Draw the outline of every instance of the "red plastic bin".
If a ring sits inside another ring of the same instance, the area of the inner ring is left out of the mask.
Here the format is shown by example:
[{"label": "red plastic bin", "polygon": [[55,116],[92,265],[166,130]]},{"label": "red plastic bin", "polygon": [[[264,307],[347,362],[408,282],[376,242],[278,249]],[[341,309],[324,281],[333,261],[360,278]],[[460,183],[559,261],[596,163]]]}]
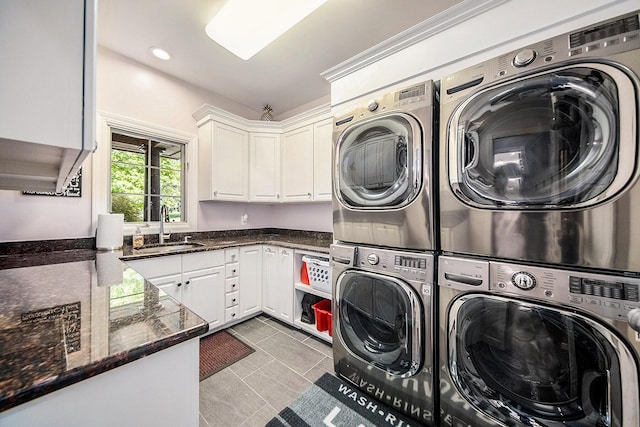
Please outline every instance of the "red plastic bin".
[{"label": "red plastic bin", "polygon": [[316,329],[321,332],[324,331],[328,331],[329,335],[332,336],[332,320],[331,305],[331,301],[327,299],[323,299],[317,303],[312,306],[315,315],[316,325]]}]

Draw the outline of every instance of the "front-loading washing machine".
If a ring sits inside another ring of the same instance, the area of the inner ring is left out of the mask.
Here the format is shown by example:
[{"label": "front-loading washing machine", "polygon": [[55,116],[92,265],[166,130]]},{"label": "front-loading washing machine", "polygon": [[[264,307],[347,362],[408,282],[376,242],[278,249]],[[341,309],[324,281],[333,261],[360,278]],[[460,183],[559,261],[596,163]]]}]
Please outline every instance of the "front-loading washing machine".
[{"label": "front-loading washing machine", "polygon": [[335,370],[337,374],[376,399],[425,425],[435,426],[434,399],[434,334],[432,330],[434,319],[433,301],[434,257],[428,253],[340,244],[333,244],[331,248],[333,295],[332,315],[333,319],[333,353]]},{"label": "front-loading washing machine", "polygon": [[433,198],[434,185],[433,174],[434,153],[433,138],[435,94],[434,83],[429,80],[397,91],[382,95],[348,113],[335,117],[332,157],[333,161],[333,231],[335,240],[349,243],[422,250],[432,250],[436,249]]},{"label": "front-loading washing machine", "polygon": [[639,131],[640,79],[640,14],[634,12],[542,41],[443,77],[440,84],[440,245],[444,252],[571,266],[623,271],[640,272],[640,196],[640,148]]},{"label": "front-loading washing machine", "polygon": [[586,271],[508,263],[477,258],[443,256],[438,258],[439,324],[439,360],[441,425],[460,427],[500,426],[597,427],[637,427],[640,423],[639,371],[640,343],[640,278]]}]

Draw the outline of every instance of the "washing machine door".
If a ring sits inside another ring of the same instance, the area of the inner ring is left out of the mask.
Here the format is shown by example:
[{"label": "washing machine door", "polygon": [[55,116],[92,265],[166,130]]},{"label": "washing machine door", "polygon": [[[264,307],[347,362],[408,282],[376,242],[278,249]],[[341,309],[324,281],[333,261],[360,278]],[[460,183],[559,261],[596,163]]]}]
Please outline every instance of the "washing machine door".
[{"label": "washing machine door", "polygon": [[562,426],[638,426],[637,400],[638,396],[638,367],[626,344],[606,326],[592,319],[569,311],[528,302],[483,294],[461,296],[451,304],[448,316],[448,337],[449,367],[452,378],[460,393],[480,411],[511,426],[516,419],[525,425]]},{"label": "washing machine door", "polygon": [[334,192],[338,200],[343,206],[354,209],[365,209],[398,208],[411,203],[418,195],[422,186],[422,132],[420,124],[412,115],[401,113],[392,113],[374,117],[354,124],[346,129],[339,137],[336,143],[336,149],[334,179]]},{"label": "washing machine door", "polygon": [[406,377],[414,375],[423,364],[423,309],[417,293],[404,281],[384,275],[356,270],[347,270],[338,277],[336,282],[337,308],[335,327],[338,337],[347,351],[362,361],[397,376]]},{"label": "washing machine door", "polygon": [[632,77],[616,66],[598,63],[588,63],[535,74],[477,92],[459,106],[449,122],[447,148],[450,184],[456,197],[470,205],[483,208],[516,209],[547,209],[590,206],[618,194],[630,181],[634,173],[637,145],[636,125],[637,115],[637,97]]}]

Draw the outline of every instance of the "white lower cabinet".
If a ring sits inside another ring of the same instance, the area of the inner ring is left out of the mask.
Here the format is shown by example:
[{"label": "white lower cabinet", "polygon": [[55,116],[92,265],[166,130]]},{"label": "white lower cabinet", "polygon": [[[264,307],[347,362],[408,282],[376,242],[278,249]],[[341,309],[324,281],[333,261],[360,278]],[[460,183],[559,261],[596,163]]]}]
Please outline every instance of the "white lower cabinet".
[{"label": "white lower cabinet", "polygon": [[222,265],[217,267],[194,271],[183,272],[182,277],[183,284],[181,302],[209,323],[210,330],[216,329],[222,327],[225,322],[225,305],[222,297],[224,290],[224,269]]},{"label": "white lower cabinet", "polygon": [[239,261],[240,261],[238,248],[232,248],[228,249],[225,249],[225,278],[224,313],[225,324],[239,319]]},{"label": "white lower cabinet", "polygon": [[301,282],[300,274],[303,263],[302,256],[308,256],[327,259],[329,255],[303,250],[298,250],[270,245],[251,245],[212,251],[128,261],[128,265],[165,293],[182,303],[209,323],[210,330],[214,330],[240,322],[263,312],[281,321],[293,325],[325,340],[331,342],[332,338],[328,331],[319,331],[316,325],[301,321],[303,297],[308,294],[331,300],[331,293],[316,289]]},{"label": "white lower cabinet", "polygon": [[224,250],[195,253],[129,261],[127,264],[168,295],[179,301],[208,322],[211,330],[221,328],[225,322],[225,265]]},{"label": "white lower cabinet", "polygon": [[292,290],[293,276],[293,250],[275,246],[264,246],[263,255],[263,275],[262,298],[262,307],[264,312],[278,319],[287,323],[293,324],[293,294]]},{"label": "white lower cabinet", "polygon": [[240,247],[240,260],[239,289],[239,312],[240,318],[244,319],[258,314],[262,312],[262,294],[263,250],[261,245]]}]

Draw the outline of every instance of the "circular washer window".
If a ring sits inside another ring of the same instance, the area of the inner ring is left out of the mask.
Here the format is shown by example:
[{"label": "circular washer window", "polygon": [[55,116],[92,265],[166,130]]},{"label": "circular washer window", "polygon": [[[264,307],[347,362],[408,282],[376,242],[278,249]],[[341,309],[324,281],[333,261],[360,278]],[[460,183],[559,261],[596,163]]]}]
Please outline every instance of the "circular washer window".
[{"label": "circular washer window", "polygon": [[337,331],[346,348],[352,353],[367,362],[390,373],[401,376],[410,376],[415,374],[422,364],[423,342],[413,339],[422,335],[413,333],[415,328],[422,328],[423,310],[417,297],[411,287],[400,281],[379,274],[348,270],[338,278],[336,290],[338,306]]},{"label": "circular washer window", "polygon": [[392,114],[367,120],[349,127],[340,137],[337,143],[337,157],[335,175],[336,193],[341,203],[347,207],[363,209],[385,207],[399,207],[409,204],[416,196],[420,190],[422,181],[421,163],[422,159],[421,149],[422,135],[420,125],[413,117],[406,114]]}]

